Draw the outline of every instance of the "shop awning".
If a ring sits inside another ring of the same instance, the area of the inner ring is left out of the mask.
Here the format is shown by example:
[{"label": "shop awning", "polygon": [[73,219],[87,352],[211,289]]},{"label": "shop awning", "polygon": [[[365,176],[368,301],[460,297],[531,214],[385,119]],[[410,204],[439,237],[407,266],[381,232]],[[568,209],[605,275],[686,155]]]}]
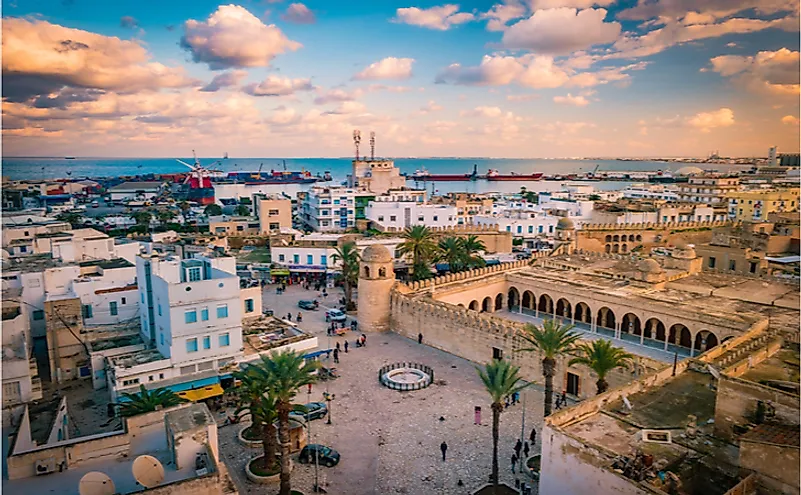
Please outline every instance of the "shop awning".
[{"label": "shop awning", "polygon": [[193,402],[200,401],[211,397],[215,397],[223,395],[223,390],[220,384],[215,384],[198,389],[194,389],[180,392],[177,393],[178,396]]},{"label": "shop awning", "polygon": [[270,269],[270,274],[274,276],[288,276],[290,275],[290,271],[286,269]]}]

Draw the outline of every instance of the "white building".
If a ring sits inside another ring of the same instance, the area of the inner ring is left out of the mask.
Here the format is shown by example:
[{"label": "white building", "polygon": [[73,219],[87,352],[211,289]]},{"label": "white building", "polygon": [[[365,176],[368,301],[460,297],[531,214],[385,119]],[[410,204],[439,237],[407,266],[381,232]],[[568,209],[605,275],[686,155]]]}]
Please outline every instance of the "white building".
[{"label": "white building", "polygon": [[383,226],[401,229],[417,225],[424,225],[430,227],[450,227],[456,225],[458,220],[456,206],[437,204],[428,204],[404,201],[389,201],[377,199],[371,202],[365,210],[366,218]]},{"label": "white building", "polygon": [[314,187],[306,195],[300,207],[301,220],[312,229],[319,232],[335,232],[355,228],[357,216],[356,211],[358,198],[372,199],[373,195],[359,191],[353,188],[339,187]]},{"label": "white building", "polygon": [[526,244],[531,245],[536,238],[552,237],[555,233],[556,226],[560,218],[543,212],[524,210],[506,210],[501,215],[485,216],[478,216],[474,217],[474,223],[478,225],[492,225],[497,227],[498,231],[511,232],[514,238],[522,238]]},{"label": "white building", "polygon": [[678,196],[677,188],[674,187],[670,189],[663,185],[659,184],[655,184],[651,185],[643,183],[636,183],[629,186],[622,191],[624,198],[643,199],[649,199],[669,201],[678,201]]},{"label": "white building", "polygon": [[157,181],[141,181],[139,182],[127,182],[111,187],[108,191],[111,202],[142,201],[152,199],[160,195],[164,189],[164,183]]},{"label": "white building", "polygon": [[[332,272],[338,271],[342,261],[335,256],[340,235],[336,234],[323,234],[315,233],[296,238],[294,244],[287,246],[271,246],[271,258],[273,262],[283,266],[293,272],[315,273]],[[399,238],[361,239],[356,240],[356,248],[360,254],[367,247],[374,244],[383,244],[391,253],[395,253],[395,259],[400,260],[396,248],[403,240]]]},{"label": "white building", "polygon": [[35,358],[32,357],[32,341],[28,311],[25,305],[20,303],[22,289],[18,288],[3,291],[2,298],[2,401],[3,408],[42,398],[42,389]]},{"label": "white building", "polygon": [[352,173],[348,178],[348,183],[350,187],[358,188],[369,192],[375,195],[380,195],[385,194],[391,190],[405,188],[406,178],[400,175],[400,170],[394,165],[394,161],[385,159],[361,159],[363,160],[352,160]]}]

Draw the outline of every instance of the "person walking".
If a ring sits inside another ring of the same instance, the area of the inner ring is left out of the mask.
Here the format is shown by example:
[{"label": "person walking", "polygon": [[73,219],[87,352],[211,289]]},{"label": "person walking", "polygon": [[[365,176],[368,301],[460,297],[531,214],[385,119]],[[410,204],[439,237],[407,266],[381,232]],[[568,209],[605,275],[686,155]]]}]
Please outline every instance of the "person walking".
[{"label": "person walking", "polygon": [[344,343],[344,352],[347,353],[348,353],[348,351],[349,345],[347,339]]},{"label": "person walking", "polygon": [[366,336],[363,332],[361,337],[362,341],[362,345],[363,347],[366,346]]},{"label": "person walking", "polygon": [[340,351],[341,347],[340,348],[340,343],[338,342],[336,342],[336,350],[339,351]]},{"label": "person walking", "polygon": [[298,323],[302,322],[302,313],[300,312],[299,311],[297,317],[297,321]]},{"label": "person walking", "polygon": [[513,453],[511,459],[511,469],[512,473],[515,473],[515,469],[517,462],[518,459],[516,454]]},{"label": "person walking", "polygon": [[517,457],[519,458],[523,446],[521,441],[522,440],[518,439],[514,447],[514,451]]},{"label": "person walking", "polygon": [[526,459],[529,457],[530,447],[528,442],[525,442],[523,448],[524,455]]},{"label": "person walking", "polygon": [[561,396],[561,401],[563,406],[565,407],[568,405],[567,400],[566,392],[564,389]]},{"label": "person walking", "polygon": [[292,314],[290,313],[288,313],[287,318],[287,320],[291,322],[292,320]]},{"label": "person walking", "polygon": [[440,446],[442,457],[443,462],[447,461],[446,460],[446,454],[448,447],[447,443],[444,441],[443,441]]},{"label": "person walking", "polygon": [[532,430],[529,438],[531,442],[532,446],[534,446],[536,442],[536,437],[537,433],[535,428],[532,428]]},{"label": "person walking", "polygon": [[418,343],[421,344],[422,344],[423,340],[423,335],[424,334],[420,333],[418,335]]},{"label": "person walking", "polygon": [[339,362],[339,349],[335,348],[333,352],[334,362],[334,363],[338,364]]}]

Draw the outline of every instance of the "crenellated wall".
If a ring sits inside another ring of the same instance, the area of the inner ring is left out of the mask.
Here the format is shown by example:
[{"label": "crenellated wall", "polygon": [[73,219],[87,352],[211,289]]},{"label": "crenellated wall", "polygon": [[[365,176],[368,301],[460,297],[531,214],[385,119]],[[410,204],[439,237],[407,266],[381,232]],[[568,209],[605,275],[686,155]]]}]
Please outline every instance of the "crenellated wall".
[{"label": "crenellated wall", "polygon": [[720,227],[730,225],[735,225],[735,223],[728,221],[692,221],[690,222],[656,222],[620,224],[612,223],[582,224],[581,230],[588,231],[626,231],[663,230],[668,229],[675,230],[680,230],[693,229],[707,227]]}]

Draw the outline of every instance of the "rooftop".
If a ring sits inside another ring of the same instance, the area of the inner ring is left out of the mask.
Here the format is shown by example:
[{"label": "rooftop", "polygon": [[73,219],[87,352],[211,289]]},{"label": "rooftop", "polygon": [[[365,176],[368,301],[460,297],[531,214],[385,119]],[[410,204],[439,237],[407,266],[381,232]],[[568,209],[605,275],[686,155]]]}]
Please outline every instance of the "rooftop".
[{"label": "rooftop", "polygon": [[59,260],[53,259],[51,253],[44,253],[42,254],[36,254],[14,259],[7,266],[7,270],[19,271],[29,273],[41,272],[47,269],[68,265]]},{"label": "rooftop", "polygon": [[145,349],[136,352],[114,356],[109,358],[109,359],[114,367],[129,368],[139,365],[167,359],[156,349]]},{"label": "rooftop", "polygon": [[243,336],[244,352],[245,356],[255,355],[273,348],[311,338],[312,336],[304,333],[296,326],[279,319],[272,316],[261,315],[257,317],[243,320]]},{"label": "rooftop", "polygon": [[751,381],[792,393],[799,394],[799,384],[801,384],[799,373],[799,351],[792,349],[783,348],[769,358],[761,362],[754,366],[738,378]]},{"label": "rooftop", "polygon": [[208,408],[202,403],[194,403],[183,408],[172,411],[167,414],[167,421],[172,432],[178,432],[189,431],[212,424],[217,423]]},{"label": "rooftop", "polygon": [[103,269],[112,269],[119,268],[134,267],[135,265],[128,261],[123,258],[115,258],[108,260],[93,260],[81,262],[77,263],[81,267],[88,267],[95,266],[99,267]]},{"label": "rooftop", "polygon": [[796,447],[801,446],[801,434],[797,425],[788,425],[770,424],[767,423],[758,425],[745,434],[740,437],[740,440]]},{"label": "rooftop", "polygon": [[136,191],[139,190],[156,189],[160,188],[164,183],[160,181],[140,181],[138,182],[127,182],[114,186],[109,189],[109,192]]}]

